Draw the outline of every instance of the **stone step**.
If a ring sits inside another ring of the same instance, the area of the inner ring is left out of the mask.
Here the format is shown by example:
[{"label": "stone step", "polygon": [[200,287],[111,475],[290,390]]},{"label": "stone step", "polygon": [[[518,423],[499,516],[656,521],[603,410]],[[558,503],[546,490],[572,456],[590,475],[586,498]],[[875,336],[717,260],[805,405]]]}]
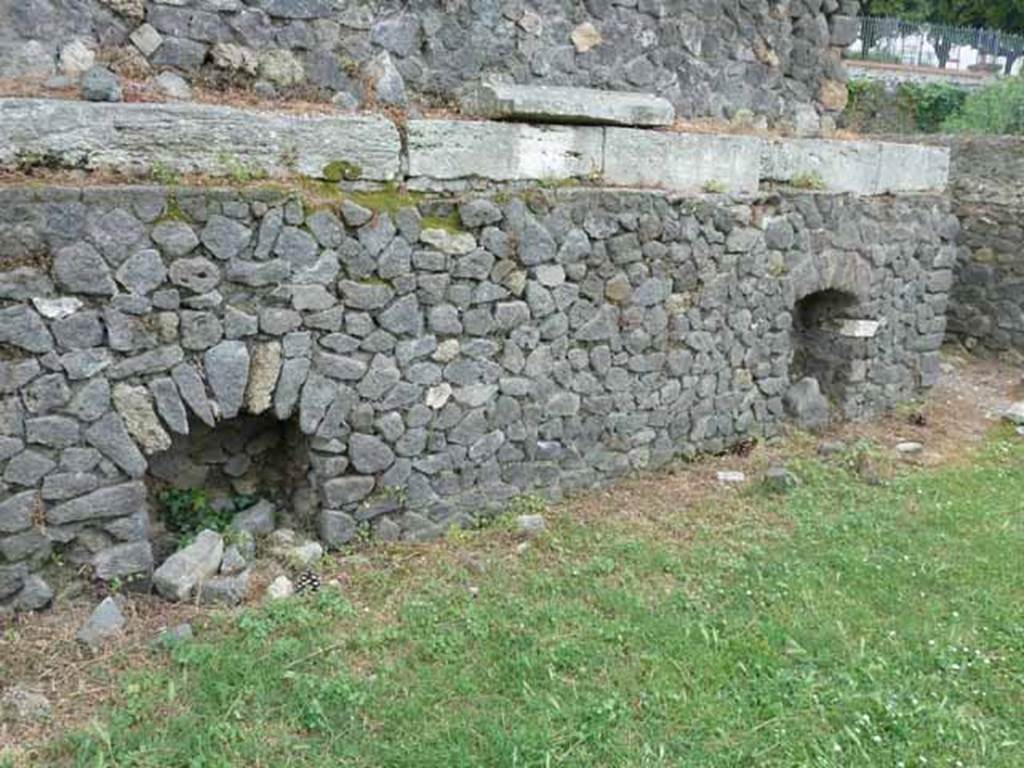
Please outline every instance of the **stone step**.
[{"label": "stone step", "polygon": [[193,173],[240,178],[278,177],[298,174],[313,178],[384,181],[396,179],[400,168],[401,142],[393,122],[377,116],[306,115],[194,103],[98,103],[82,101],[10,98],[0,100],[0,168],[23,169],[35,166],[180,174]]},{"label": "stone step", "polygon": [[460,97],[460,106],[464,114],[492,119],[505,119],[566,124],[613,125],[642,127],[670,126],[676,117],[674,107],[664,98],[644,93],[555,86],[524,85],[488,82],[467,87]]}]

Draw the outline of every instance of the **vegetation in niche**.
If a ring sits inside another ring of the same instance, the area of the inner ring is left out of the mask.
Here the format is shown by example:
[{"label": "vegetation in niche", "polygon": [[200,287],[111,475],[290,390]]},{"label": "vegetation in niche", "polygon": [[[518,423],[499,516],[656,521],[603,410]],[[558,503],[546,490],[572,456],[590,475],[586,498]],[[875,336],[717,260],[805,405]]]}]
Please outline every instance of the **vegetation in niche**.
[{"label": "vegetation in niche", "polygon": [[189,488],[185,489],[167,488],[157,494],[157,500],[161,508],[161,515],[168,529],[184,538],[188,538],[205,529],[220,531],[226,530],[235,514],[253,504],[256,500],[249,496],[239,495],[231,496],[225,504],[213,504],[207,492],[203,489]]},{"label": "vegetation in niche", "polygon": [[265,170],[255,165],[248,165],[229,155],[223,154],[218,158],[220,163],[225,170],[230,180],[236,184],[246,184],[267,178],[267,174]]},{"label": "vegetation in niche", "polygon": [[726,187],[724,183],[716,179],[706,181],[702,188],[703,192],[710,194],[721,194],[726,191]]},{"label": "vegetation in niche", "polygon": [[176,221],[189,222],[190,218],[181,208],[176,196],[172,192],[167,198],[163,212],[159,219],[160,222],[167,221]]},{"label": "vegetation in niche", "polygon": [[323,178],[330,182],[339,182],[345,180],[351,181],[360,179],[362,176],[362,169],[359,165],[343,160],[336,160],[325,165],[322,170]]},{"label": "vegetation in niche", "polygon": [[945,131],[956,133],[1010,135],[1024,135],[1024,76],[1010,77],[967,95],[958,113],[947,119],[943,125]]},{"label": "vegetation in niche", "polygon": [[798,189],[820,191],[825,190],[827,186],[819,173],[815,172],[797,174],[789,180],[789,186]]},{"label": "vegetation in niche", "polygon": [[158,184],[166,186],[172,186],[180,183],[180,174],[161,161],[155,160],[150,167],[150,176],[152,180]]}]

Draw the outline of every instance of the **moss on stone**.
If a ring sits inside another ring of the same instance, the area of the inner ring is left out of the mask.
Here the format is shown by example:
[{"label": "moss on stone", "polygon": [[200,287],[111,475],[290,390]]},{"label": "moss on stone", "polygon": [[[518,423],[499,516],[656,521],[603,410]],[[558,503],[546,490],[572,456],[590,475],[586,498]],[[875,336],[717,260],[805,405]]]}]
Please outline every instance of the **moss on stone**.
[{"label": "moss on stone", "polygon": [[377,190],[346,192],[344,196],[359,205],[375,212],[385,212],[392,215],[402,208],[415,207],[427,194],[420,192],[403,191],[396,185],[392,183]]},{"label": "moss on stone", "polygon": [[450,234],[458,234],[464,232],[457,212],[454,211],[447,216],[426,216],[421,219],[421,227],[423,230],[432,229],[437,229],[442,230]]},{"label": "moss on stone", "polygon": [[344,180],[351,181],[360,179],[362,176],[362,168],[358,165],[345,160],[335,160],[325,165],[322,170],[322,177],[328,181],[336,183]]}]

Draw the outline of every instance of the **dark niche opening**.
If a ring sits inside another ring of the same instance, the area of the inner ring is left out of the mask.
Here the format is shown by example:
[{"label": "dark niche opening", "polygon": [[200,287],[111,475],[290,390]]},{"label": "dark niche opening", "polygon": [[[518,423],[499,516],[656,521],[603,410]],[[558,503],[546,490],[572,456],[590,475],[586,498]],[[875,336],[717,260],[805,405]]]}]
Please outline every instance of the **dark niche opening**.
[{"label": "dark niche opening", "polygon": [[[170,449],[149,457],[149,483],[155,520],[154,533],[157,540],[163,536],[171,539],[177,534],[163,517],[170,514],[170,502],[212,509],[220,520],[263,499],[274,505],[278,526],[311,531],[314,523],[314,495],[311,480],[308,443],[295,420],[279,420],[270,415],[236,417],[211,427],[194,418],[189,421],[189,435],[174,435]],[[176,511],[175,515],[191,513]]]},{"label": "dark niche opening", "polygon": [[790,368],[790,379],[795,382],[807,377],[816,378],[823,394],[834,402],[842,402],[851,379],[853,362],[858,356],[854,340],[844,333],[843,325],[855,316],[857,300],[853,295],[839,290],[829,289],[808,295],[797,303],[793,315],[792,346],[793,353]]}]

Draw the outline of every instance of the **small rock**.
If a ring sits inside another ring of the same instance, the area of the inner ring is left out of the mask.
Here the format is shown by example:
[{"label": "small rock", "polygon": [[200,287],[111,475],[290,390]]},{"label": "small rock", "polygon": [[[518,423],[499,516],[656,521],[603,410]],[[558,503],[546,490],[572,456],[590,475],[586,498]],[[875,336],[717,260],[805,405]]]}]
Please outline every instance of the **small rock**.
[{"label": "small rock", "polygon": [[155,89],[166,98],[173,100],[185,101],[190,99],[192,94],[190,86],[184,78],[172,72],[163,72],[154,79],[153,84]]},{"label": "small rock", "polygon": [[23,612],[40,611],[46,608],[52,603],[54,595],[53,590],[45,580],[37,574],[31,574],[25,578],[22,588],[15,599],[15,609]]},{"label": "small rock", "polygon": [[273,531],[276,511],[274,505],[265,499],[261,499],[251,506],[237,513],[232,519],[230,529],[234,531],[246,531],[254,535],[267,535]]},{"label": "small rock", "polygon": [[794,488],[799,484],[798,478],[783,466],[773,466],[766,471],[764,479],[765,485],[772,491],[779,493],[785,493]]},{"label": "small rock", "polygon": [[218,576],[200,585],[199,600],[203,604],[237,605],[244,600],[248,592],[250,571],[245,570],[236,575]]},{"label": "small rock", "polygon": [[846,444],[841,441],[824,441],[818,445],[817,451],[820,456],[832,456],[841,454],[845,452],[847,448]]},{"label": "small rock", "polygon": [[543,515],[519,515],[516,519],[516,528],[518,533],[527,537],[533,537],[543,533],[546,528],[546,521]]},{"label": "small rock", "polygon": [[1011,423],[1019,426],[1024,425],[1024,401],[1020,401],[1011,405],[1003,414],[1003,418]]},{"label": "small rock", "polygon": [[317,542],[310,541],[294,547],[288,551],[287,556],[288,560],[302,566],[307,566],[316,562],[322,558],[324,553],[322,545]]},{"label": "small rock", "polygon": [[223,556],[223,539],[216,531],[204,530],[198,534],[193,543],[169,557],[153,574],[153,582],[158,592],[168,599],[180,601],[189,598],[196,586],[216,574]]},{"label": "small rock", "polygon": [[155,639],[154,644],[165,647],[171,646],[177,643],[188,641],[193,639],[194,635],[191,624],[186,622],[173,627],[162,630]]},{"label": "small rock", "polygon": [[272,600],[284,599],[290,597],[294,594],[294,586],[291,580],[287,577],[282,575],[276,578],[267,588],[266,595],[267,599]]},{"label": "small rock", "polygon": [[219,571],[222,575],[234,575],[243,571],[247,564],[245,559],[240,552],[237,546],[232,545],[226,550],[222,559]]},{"label": "small rock", "polygon": [[822,395],[818,381],[812,377],[806,377],[790,386],[784,397],[784,404],[786,411],[796,422],[801,428],[813,431],[821,430],[829,424],[829,407],[827,399]]},{"label": "small rock", "polygon": [[0,714],[3,718],[17,722],[37,722],[49,719],[51,712],[51,703],[45,696],[40,693],[18,685],[15,685],[6,689],[0,697]]},{"label": "small rock", "polygon": [[95,52],[83,41],[79,39],[74,39],[62,47],[59,56],[60,70],[67,76],[76,77],[90,70],[94,66],[96,57]]},{"label": "small rock", "polygon": [[915,455],[921,453],[923,446],[921,443],[912,441],[907,441],[896,444],[896,451],[902,455]]},{"label": "small rock", "polygon": [[94,66],[86,72],[82,78],[80,92],[81,96],[84,100],[100,102],[118,102],[122,100],[123,94],[119,78],[107,68],[100,66]]},{"label": "small rock", "polygon": [[738,484],[746,481],[746,474],[740,471],[720,471],[716,474],[718,482],[725,484]]},{"label": "small rock", "polygon": [[125,617],[113,597],[108,597],[100,603],[80,629],[76,635],[78,641],[95,649],[100,645],[102,641],[119,633],[126,623]]}]

